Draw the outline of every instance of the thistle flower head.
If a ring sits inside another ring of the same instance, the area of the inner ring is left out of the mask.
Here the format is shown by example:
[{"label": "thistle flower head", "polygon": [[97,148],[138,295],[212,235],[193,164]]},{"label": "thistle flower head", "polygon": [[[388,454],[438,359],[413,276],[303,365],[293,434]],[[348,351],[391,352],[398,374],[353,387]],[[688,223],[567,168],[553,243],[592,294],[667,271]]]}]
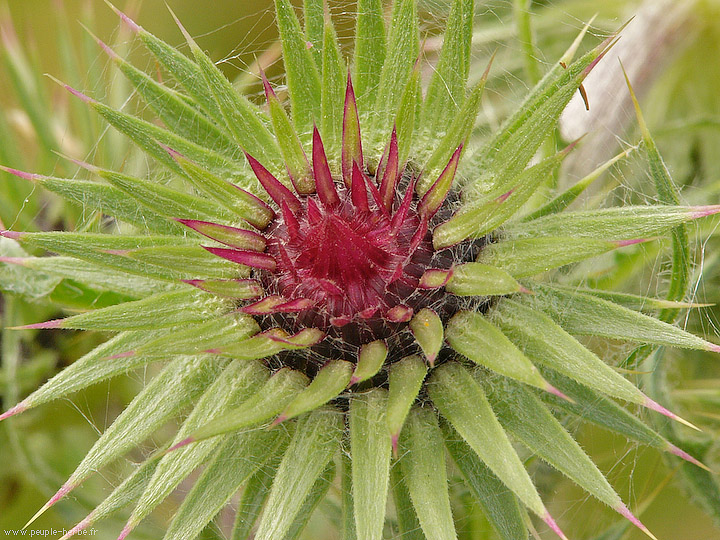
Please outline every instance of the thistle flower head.
[{"label": "thistle flower head", "polygon": [[[669,301],[615,294],[564,281],[554,270],[672,232],[680,251],[685,223],[720,211],[719,207],[681,207],[669,195],[662,205],[568,211],[568,207],[603,169],[543,202],[537,196],[578,141],[531,163],[584,78],[614,44],[614,35],[573,62],[580,38],[529,94],[520,109],[482,146],[472,136],[488,72],[468,90],[473,2],[456,0],[449,17],[443,47],[430,81],[421,85],[416,1],[396,0],[387,27],[380,1],[360,0],[354,52],[348,70],[321,0],[305,1],[304,29],[288,0],[275,0],[290,102],[289,112],[262,73],[266,102],[261,108],[235,89],[181,25],[191,51],[187,57],[117,12],[181,89],[171,90],[99,43],[162,120],[161,126],[113,108],[66,85],[70,92],[157,161],[148,179],[75,161],[96,179],[79,181],[2,169],[74,200],[92,201],[107,214],[136,228],[131,234],[0,232],[8,240],[58,253],[56,257],[6,257],[1,261],[125,294],[113,305],[24,328],[104,330],[118,333],[2,415],[1,420],[108,377],[161,360],[169,362],[104,433],[42,512],[191,404],[192,410],[173,438],[64,538],[79,533],[130,499],[136,504],[119,538],[124,538],[201,463],[207,465],[170,525],[165,538],[195,538],[238,489],[243,490],[233,537],[272,540],[298,535],[335,474],[337,458],[348,486],[343,503],[348,538],[381,539],[389,490],[395,499],[397,532],[421,531],[430,540],[456,538],[447,480],[446,449],[503,539],[527,536],[524,506],[562,538],[566,537],[544,505],[512,441],[522,444],[652,537],[553,413],[572,413],[703,467],[697,459],[668,441],[614,401],[630,402],[693,427],[641,391],[576,338],[585,335],[640,342],[639,356],[660,345],[718,352],[719,347],[676,327],[666,310],[660,320],[631,309],[641,302],[665,310],[684,308],[684,288]],[[675,189],[648,135],[644,135],[659,192],[674,195]],[[677,268],[672,277],[679,284],[688,268]],[[502,493],[491,500],[481,496],[484,489]],[[174,181],[157,182],[161,170]]]}]

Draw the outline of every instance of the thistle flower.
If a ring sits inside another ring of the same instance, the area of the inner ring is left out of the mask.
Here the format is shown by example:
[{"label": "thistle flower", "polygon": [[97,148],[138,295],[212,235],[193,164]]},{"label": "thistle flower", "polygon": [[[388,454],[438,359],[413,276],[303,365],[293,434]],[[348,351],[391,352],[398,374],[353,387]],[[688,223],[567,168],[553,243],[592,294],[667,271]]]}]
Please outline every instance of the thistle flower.
[{"label": "thistle flower", "polygon": [[[80,181],[2,169],[63,195],[83,187],[88,203],[136,229],[131,234],[71,232],[34,233],[3,230],[2,237],[58,254],[52,257],[4,257],[2,262],[82,282],[93,289],[119,292],[129,299],[107,307],[23,328],[106,330],[118,333],[0,416],[4,419],[109,377],[155,362],[169,362],[102,435],[71,476],[36,517],[190,405],[192,410],[174,437],[63,538],[70,538],[131,502],[134,509],[119,538],[126,538],[197,466],[206,465],[170,525],[165,538],[195,538],[239,489],[241,494],[233,538],[297,538],[335,475],[337,455],[341,453],[345,537],[382,538],[388,493],[392,490],[398,534],[434,539],[456,539],[447,481],[446,450],[502,539],[527,537],[526,508],[565,539],[540,497],[512,441],[526,447],[652,537],[553,413],[567,411],[704,468],[702,463],[658,434],[614,401],[637,404],[694,428],[645,394],[574,337],[587,335],[664,346],[720,352],[720,347],[669,324],[684,299],[687,263],[674,265],[672,298],[663,300],[562,285],[547,272],[672,232],[677,253],[687,260],[686,222],[720,212],[720,206],[679,207],[675,189],[646,130],[644,136],[653,173],[665,204],[568,212],[567,208],[600,171],[541,205],[531,201],[577,143],[529,165],[582,81],[615,43],[615,34],[573,62],[582,34],[485,146],[475,149],[471,136],[487,75],[467,91],[473,2],[454,1],[438,63],[425,91],[421,90],[417,14],[414,0],[395,1],[387,28],[380,0],[360,0],[353,57],[348,70],[321,1],[306,1],[303,29],[288,0],[275,0],[290,102],[290,115],[263,73],[265,108],[240,95],[181,26],[192,53],[187,57],[115,11],[182,88],[173,90],[134,67],[101,41],[97,41],[162,120],[162,127],[104,104],[68,85],[64,87],[158,162],[149,179],[75,161],[101,181]],[[639,305],[662,310],[656,319],[633,309]]]}]

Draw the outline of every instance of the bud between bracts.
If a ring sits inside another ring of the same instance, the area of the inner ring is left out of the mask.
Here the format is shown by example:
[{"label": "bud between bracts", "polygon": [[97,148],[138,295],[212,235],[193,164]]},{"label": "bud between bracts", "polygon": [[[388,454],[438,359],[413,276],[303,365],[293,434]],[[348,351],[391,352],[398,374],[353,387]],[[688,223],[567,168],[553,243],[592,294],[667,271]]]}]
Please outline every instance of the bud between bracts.
[{"label": "bud between bracts", "polygon": [[[568,212],[567,208],[593,180],[586,180],[540,205],[535,197],[577,142],[528,166],[583,79],[614,43],[614,35],[573,63],[580,37],[484,148],[473,148],[471,136],[488,70],[476,86],[466,90],[473,2],[454,1],[441,56],[423,98],[417,61],[419,49],[415,1],[396,1],[386,43],[381,2],[360,2],[355,54],[348,77],[330,20],[311,25],[323,2],[308,1],[304,31],[287,0],[275,1],[284,52],[292,116],[262,73],[266,102],[262,109],[237,92],[188,34],[189,58],[117,13],[181,87],[183,96],[139,71],[98,40],[101,46],[163,120],[165,128],[113,109],[72,88],[65,87],[186,184],[188,191],[75,161],[104,182],[91,186],[101,208],[139,227],[139,235],[1,232],[8,239],[57,253],[58,257],[5,257],[0,262],[135,292],[135,300],[23,328],[73,328],[119,332],[0,417],[6,418],[113,375],[160,360],[170,360],[95,444],[76,471],[38,515],[191,404],[194,408],[173,437],[64,539],[91,526],[132,490],[135,507],[119,538],[124,538],[200,464],[207,465],[167,530],[166,539],[195,538],[238,489],[242,489],[235,538],[247,538],[262,507],[254,539],[274,540],[300,529],[335,474],[335,457],[341,453],[347,492],[342,502],[358,539],[381,538],[389,490],[409,518],[398,516],[399,534],[418,529],[429,539],[456,538],[447,482],[445,450],[476,491],[480,475],[506,498],[485,502],[488,517],[504,539],[526,535],[526,520],[518,501],[565,539],[545,507],[510,438],[520,443],[650,535],[555,416],[555,409],[587,419],[703,467],[702,463],[652,430],[613,400],[636,404],[693,427],[647,396],[574,337],[583,335],[718,352],[720,347],[631,308],[633,300],[668,310],[694,306],[682,302],[618,295],[562,282],[555,269],[656,238],[692,220],[720,212],[720,207],[642,206]],[[79,182],[2,168],[8,172],[69,197]],[[268,477],[274,478],[263,506],[253,499]],[[602,414],[588,415],[586,407],[602,408]]]}]

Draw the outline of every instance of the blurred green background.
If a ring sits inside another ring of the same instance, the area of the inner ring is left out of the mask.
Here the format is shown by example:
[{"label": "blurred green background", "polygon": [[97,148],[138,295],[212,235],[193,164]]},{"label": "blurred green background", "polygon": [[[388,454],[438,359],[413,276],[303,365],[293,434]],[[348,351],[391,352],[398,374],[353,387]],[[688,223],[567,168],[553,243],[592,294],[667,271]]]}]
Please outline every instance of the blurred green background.
[{"label": "blurred green background", "polygon": [[[146,165],[125,140],[107,128],[43,74],[50,74],[116,106],[135,104],[130,88],[80,24],[151,73],[156,68],[102,0],[0,0],[0,25],[5,33],[0,71],[0,163],[37,172],[78,174],[55,151],[111,167],[143,169]],[[633,71],[650,126],[677,182],[685,186],[684,196],[694,204],[717,203],[720,190],[720,63],[720,4],[716,1],[646,2],[537,1],[530,6],[540,66],[554,62],[580,28],[599,10],[592,33],[598,35],[611,31],[639,10],[667,7],[651,14],[666,25],[663,32],[644,35],[649,52],[636,49],[625,61]],[[49,404],[0,425],[0,538],[13,538],[2,530],[19,529],[67,478],[92,444],[154,372],[134,372],[63,401]],[[712,540],[720,538],[720,531],[684,490],[677,468],[668,465],[659,454],[590,427],[572,425],[582,443],[621,494],[661,540]],[[166,1],[196,40],[238,85],[258,91],[256,75],[242,75],[257,59],[281,85],[271,0]],[[490,132],[533,83],[523,62],[511,0],[477,1],[478,23],[473,50],[475,63],[471,80],[477,80],[495,48],[498,54],[477,138]],[[0,381],[5,409],[105,337],[69,332],[3,330]],[[530,464],[550,510],[574,539],[637,540],[644,536],[539,462]],[[6,227],[20,230],[94,227],[97,216],[34,192],[33,188],[0,173],[0,219]],[[700,422],[712,438],[718,426],[718,366],[707,356],[675,353],[672,357],[678,367],[672,372],[686,417],[703,411]],[[103,471],[32,524],[34,530],[66,529],[82,519],[123,476],[174,429],[169,427],[111,471]],[[113,300],[89,296],[79,285],[48,283],[54,308],[9,294],[2,295],[2,327],[52,318],[60,307],[84,308]],[[181,49],[184,41],[163,1],[116,1],[146,29]],[[463,540],[495,538],[468,493],[458,484],[453,495],[458,502],[458,521]],[[641,196],[648,179],[640,167],[617,169],[597,191],[625,200]],[[330,524],[337,518],[338,485],[317,513],[303,538],[317,540],[337,538]],[[184,486],[133,534],[132,538],[158,538],[188,486]],[[700,299],[720,303],[714,243],[707,245]],[[432,57],[434,29],[443,24],[447,1],[420,1],[428,39],[425,46]],[[565,173],[572,180],[603,159],[604,146],[590,144]],[[636,139],[632,111],[625,106],[609,139],[609,146]],[[329,1],[329,5],[346,36],[353,30],[353,2]],[[687,321],[696,332],[716,333],[716,313],[707,309]],[[125,515],[103,522],[94,538],[115,539]],[[618,273],[600,276],[613,286],[638,285],[643,276]],[[591,112],[607,119],[615,110],[590,88]],[[224,538],[233,517],[221,515],[217,526],[205,530],[204,539]],[[591,127],[589,117],[576,113],[582,129],[607,132],[608,122]],[[603,89],[612,96],[627,95],[621,83]],[[687,390],[703,390],[703,402]],[[619,531],[601,536],[614,522]]]}]

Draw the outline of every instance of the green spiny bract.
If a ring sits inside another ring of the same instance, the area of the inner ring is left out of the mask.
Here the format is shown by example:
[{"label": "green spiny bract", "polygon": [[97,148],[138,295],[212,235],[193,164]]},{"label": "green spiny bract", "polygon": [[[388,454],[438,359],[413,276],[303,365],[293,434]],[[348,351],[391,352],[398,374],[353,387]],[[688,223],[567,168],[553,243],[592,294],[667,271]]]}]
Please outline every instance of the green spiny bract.
[{"label": "green spiny bract", "polygon": [[[207,465],[168,528],[166,539],[195,538],[237,491],[242,490],[234,537],[248,538],[262,508],[254,539],[295,538],[327,490],[340,449],[348,483],[344,509],[357,539],[382,539],[388,490],[396,498],[398,534],[418,527],[429,540],[456,538],[447,483],[445,447],[503,539],[527,537],[523,505],[565,539],[544,505],[509,437],[519,442],[649,534],[552,412],[591,403],[606,415],[579,412],[589,420],[703,466],[619,407],[612,398],[637,404],[692,426],[648,397],[573,336],[586,335],[717,352],[720,347],[673,326],[667,313],[656,319],[612,301],[604,291],[573,289],[555,283],[549,271],[668,233],[687,257],[686,222],[720,212],[720,206],[683,207],[670,197],[662,205],[569,212],[565,209],[583,190],[573,187],[542,206],[534,198],[576,143],[528,166],[587,74],[615,43],[612,36],[573,62],[580,37],[485,146],[475,149],[471,136],[487,74],[468,90],[473,1],[454,1],[439,60],[424,92],[420,89],[418,19],[414,0],[396,0],[387,23],[380,0],[359,1],[354,55],[347,66],[320,0],[305,2],[304,29],[288,0],[276,0],[291,115],[262,74],[267,104],[262,108],[237,91],[184,30],[191,52],[188,57],[153,36],[122,13],[117,14],[183,89],[174,91],[135,68],[97,40],[164,123],[163,127],[110,107],[65,84],[68,90],[157,161],[157,170],[144,179],[76,161],[102,181],[81,183],[104,213],[135,227],[132,234],[1,232],[2,236],[22,245],[54,252],[58,257],[3,257],[1,261],[129,296],[127,301],[71,317],[33,324],[31,328],[105,330],[119,333],[0,416],[4,419],[130,369],[161,361],[169,362],[103,434],[73,474],[38,515],[191,404],[193,408],[170,443],[140,467],[65,538],[69,538],[131,502],[135,507],[119,538],[124,538],[198,466]],[[78,201],[75,181],[3,168],[7,172]],[[663,167],[653,167],[659,187],[675,193]],[[504,498],[487,499],[481,493],[499,486],[508,490]],[[682,308],[685,288],[681,287],[665,308]],[[687,269],[677,263],[672,271],[676,289]],[[176,177],[171,185],[156,183],[158,171]]]}]

